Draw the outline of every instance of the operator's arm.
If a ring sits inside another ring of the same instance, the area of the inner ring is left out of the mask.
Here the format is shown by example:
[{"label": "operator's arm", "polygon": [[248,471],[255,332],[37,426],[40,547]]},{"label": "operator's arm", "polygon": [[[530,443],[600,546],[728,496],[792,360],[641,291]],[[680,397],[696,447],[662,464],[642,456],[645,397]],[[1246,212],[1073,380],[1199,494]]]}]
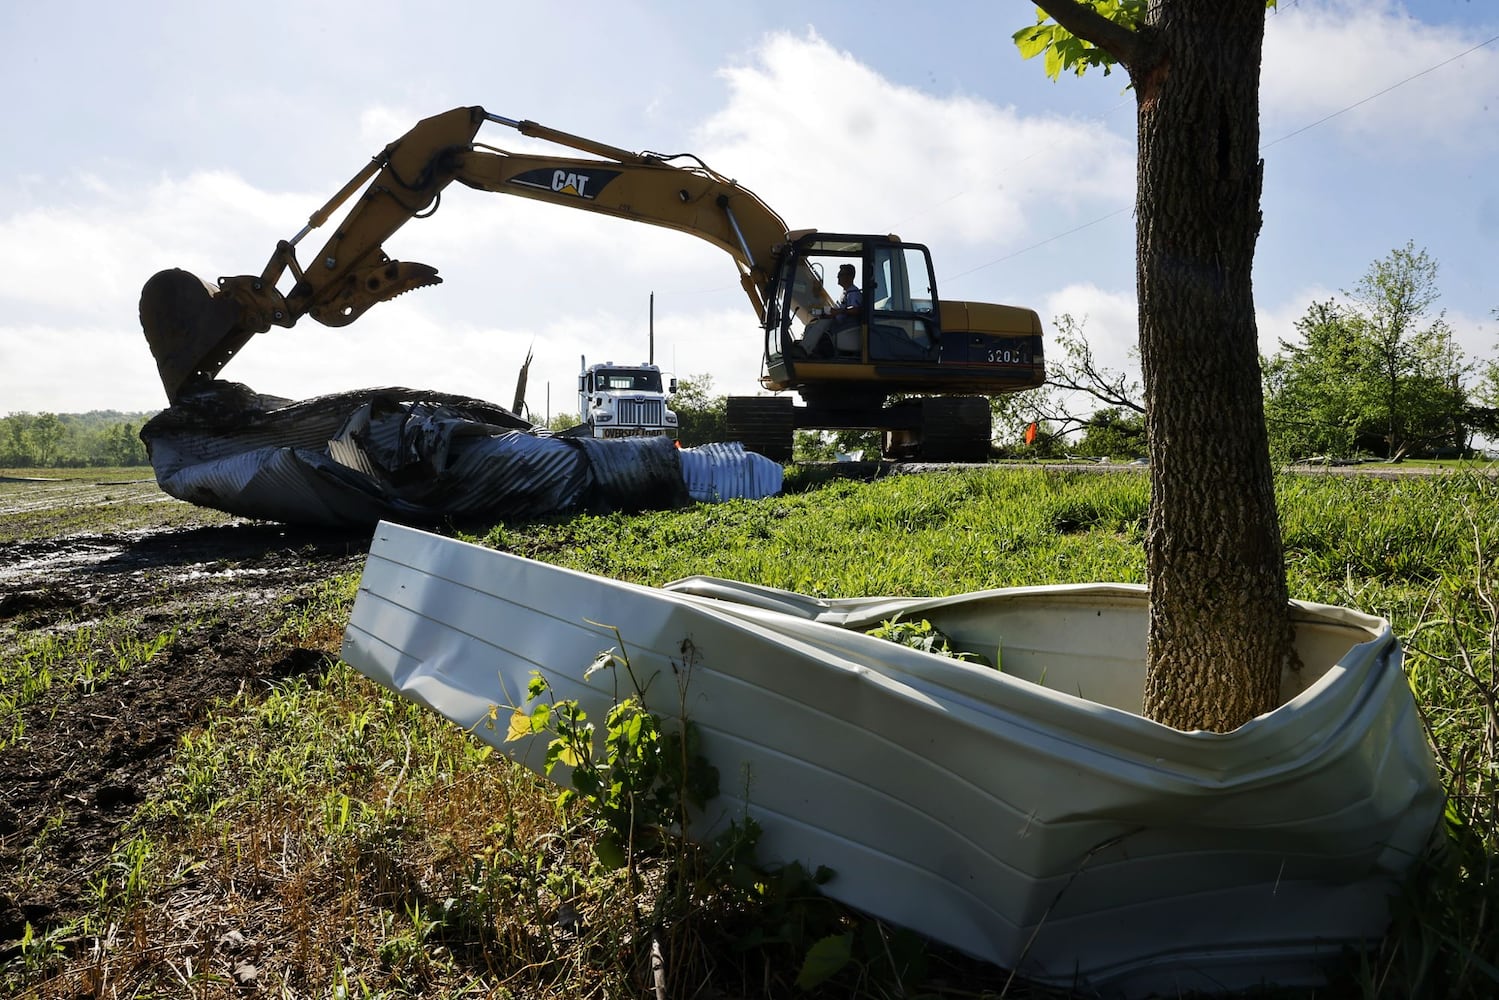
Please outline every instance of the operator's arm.
[{"label": "operator's arm", "polygon": [[847,316],[857,316],[862,305],[862,294],[858,286],[849,286],[837,307],[833,310],[835,314]]}]

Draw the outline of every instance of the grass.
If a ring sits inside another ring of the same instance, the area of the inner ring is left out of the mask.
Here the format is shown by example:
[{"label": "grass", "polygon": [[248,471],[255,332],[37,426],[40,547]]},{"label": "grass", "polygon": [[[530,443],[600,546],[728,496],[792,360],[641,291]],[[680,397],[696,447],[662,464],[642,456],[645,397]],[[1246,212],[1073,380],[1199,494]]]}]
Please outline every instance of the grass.
[{"label": "grass", "polygon": [[[246,981],[268,996],[603,997],[649,994],[652,945],[670,955],[671,995],[790,996],[809,941],[832,942],[852,956],[818,996],[1000,996],[1003,974],[908,940],[880,925],[806,902],[811,873],[735,895],[702,895],[662,942],[641,935],[646,919],[675,886],[670,864],[623,873],[600,863],[587,815],[555,804],[555,789],[439,719],[331,661],[323,671],[228,700],[175,749],[170,772],[96,879],[95,910],[73,927],[35,929],[0,969],[0,986],[31,997],[237,995]],[[1449,794],[1450,850],[1425,862],[1380,950],[1352,959],[1344,979],[1317,996],[1492,996],[1499,988],[1494,859],[1499,855],[1499,691],[1493,674],[1499,645],[1499,483],[1476,474],[1393,479],[1285,476],[1278,484],[1292,596],[1354,607],[1389,618],[1407,646],[1406,668]],[[653,585],[696,573],[722,576],[824,596],[940,594],[1019,584],[1143,580],[1142,529],[1149,487],[1144,476],[1106,476],[1029,469],[945,473],[857,483],[839,480],[785,497],[636,515],[587,516],[494,527],[475,541],[561,565]],[[335,652],[356,582],[349,575],[286,607],[278,643]]]},{"label": "grass", "polygon": [[179,623],[162,632],[142,638],[131,629],[128,623],[115,616],[41,634],[22,635],[17,648],[0,659],[0,751],[25,739],[24,709],[46,697],[55,685],[69,686],[87,695],[106,682],[149,664],[193,623]]},{"label": "grass", "polygon": [[476,539],[484,544],[572,568],[651,585],[697,574],[734,578],[823,597],[942,594],[992,587],[1101,579],[1143,581],[1144,563],[1140,544],[1146,505],[1143,479],[1070,473],[988,471],[943,473],[886,479],[866,484],[841,479],[813,491],[761,501],[736,501],[669,512],[581,517],[553,523],[497,528]]}]

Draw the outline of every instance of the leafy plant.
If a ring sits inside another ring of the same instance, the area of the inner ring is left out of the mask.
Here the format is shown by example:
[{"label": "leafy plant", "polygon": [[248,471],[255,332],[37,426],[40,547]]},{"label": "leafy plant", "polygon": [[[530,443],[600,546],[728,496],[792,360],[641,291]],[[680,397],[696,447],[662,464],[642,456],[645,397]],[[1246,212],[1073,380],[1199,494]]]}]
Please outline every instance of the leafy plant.
[{"label": "leafy plant", "polygon": [[909,621],[897,617],[885,620],[877,627],[867,630],[866,634],[930,653],[986,666],[996,666],[983,656],[953,647],[948,637],[927,620]]},{"label": "leafy plant", "polygon": [[[618,629],[613,629],[619,645],[600,653],[585,672],[585,680],[606,671],[615,683],[615,702],[607,714],[601,751],[595,746],[596,728],[576,699],[554,700],[549,682],[539,671],[532,674],[527,691],[528,708],[513,709],[506,738],[513,741],[544,732],[551,732],[543,769],[550,776],[559,763],[571,769],[571,787],[560,794],[559,805],[566,807],[578,802],[604,832],[595,845],[600,860],[613,869],[627,865],[638,848],[659,848],[665,836],[685,830],[694,809],[699,810],[718,793],[718,773],[701,754],[700,737],[692,721],[684,718],[676,728],[664,729],[661,717],[646,708],[646,691],[655,676],[642,683],[631,664]],[[685,685],[691,666],[690,661],[676,672]],[[625,696],[619,696],[621,670],[629,684]]]},{"label": "leafy plant", "polygon": [[[1044,54],[1045,74],[1055,80],[1065,70],[1082,77],[1089,68],[1100,67],[1106,76],[1110,73],[1115,59],[1090,42],[1055,24],[1048,23],[1049,16],[1037,9],[1038,24],[1016,31],[1012,37],[1022,58],[1028,59]],[[1092,0],[1092,9],[1113,21],[1133,25],[1143,20],[1146,7],[1146,0]]]},{"label": "leafy plant", "polygon": [[[755,859],[761,828],[745,815],[699,846],[686,838],[692,814],[718,794],[718,774],[702,755],[696,725],[682,714],[672,727],[646,705],[646,695],[655,675],[642,681],[631,662],[618,629],[611,627],[619,644],[599,654],[584,675],[590,679],[607,672],[625,692],[616,691],[602,739],[576,699],[555,699],[548,679],[538,672],[531,675],[526,706],[513,708],[506,736],[509,741],[550,734],[543,770],[551,775],[559,765],[570,768],[569,786],[557,795],[559,806],[579,812],[595,829],[594,852],[606,870],[626,869],[633,877],[650,865],[649,883],[657,887],[651,907],[632,938],[650,938],[652,967],[663,976],[663,936],[675,945],[668,950],[674,957],[703,950],[693,936],[711,930],[732,940],[731,950],[744,955],[790,955],[801,967],[794,984],[805,991],[851,977],[861,983],[853,992],[867,996],[870,981],[892,982],[899,995],[925,974],[925,944],[908,932],[891,932],[876,921],[858,918],[822,895],[819,888],[835,875],[826,865],[810,871],[797,861],[767,869]],[[691,674],[692,644],[683,642],[683,662],[672,664],[683,695]],[[907,628],[890,622],[893,631],[924,631],[927,644],[945,646],[927,621]]]}]

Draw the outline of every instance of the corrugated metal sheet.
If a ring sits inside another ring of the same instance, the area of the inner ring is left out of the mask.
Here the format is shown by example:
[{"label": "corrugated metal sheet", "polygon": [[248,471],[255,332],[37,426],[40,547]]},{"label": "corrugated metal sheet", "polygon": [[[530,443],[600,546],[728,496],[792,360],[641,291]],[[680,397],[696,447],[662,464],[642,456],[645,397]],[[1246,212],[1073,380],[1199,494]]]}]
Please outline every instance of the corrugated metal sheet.
[{"label": "corrugated metal sheet", "polygon": [[584,454],[594,477],[594,489],[590,498],[591,505],[598,508],[645,509],[681,506],[689,502],[676,446],[672,439],[661,435],[615,439],[577,438],[567,439]]},{"label": "corrugated metal sheet", "polygon": [[[828,895],[1029,977],[1091,995],[1168,996],[1318,982],[1349,946],[1376,943],[1389,920],[1389,900],[1420,856],[1441,814],[1442,792],[1389,622],[1347,609],[1296,602],[1291,609],[1303,669],[1285,672],[1281,706],[1229,734],[1177,731],[1141,718],[1148,598],[1144,587],[1118,584],[1017,588],[938,598],[825,599],[700,577],[656,590],[562,569],[395,525],[378,526],[343,645],[343,658],[368,676],[439,712],[529,766],[542,770],[547,735],[514,742],[480,725],[492,706],[521,705],[532,671],[542,670],[558,698],[576,698],[595,719],[608,711],[611,683],[583,676],[598,651],[626,642],[635,676],[666,679],[655,710],[687,713],[700,729],[703,752],[726,780],[694,830],[702,837],[747,814],[761,824],[761,861],[831,866]],[[1002,657],[1002,670],[940,657],[862,634],[895,616],[929,620],[963,649]],[[681,670],[681,642],[689,636],[697,653],[689,671]]]},{"label": "corrugated metal sheet", "polygon": [[496,518],[524,517],[580,509],[650,509],[683,505],[691,500],[675,444],[665,437],[602,440],[541,437],[529,433],[529,424],[498,406],[449,394],[394,388],[364,390],[297,402],[257,394],[238,384],[214,382],[155,417],[142,431],[160,487],[174,497],[242,516],[305,524],[368,526],[383,518],[406,523],[433,523],[453,517]]},{"label": "corrugated metal sheet", "polygon": [[698,502],[711,502],[740,498],[761,498],[779,493],[783,485],[784,469],[780,464],[757,453],[746,451],[739,442],[709,444],[681,450],[680,461],[689,494]]}]

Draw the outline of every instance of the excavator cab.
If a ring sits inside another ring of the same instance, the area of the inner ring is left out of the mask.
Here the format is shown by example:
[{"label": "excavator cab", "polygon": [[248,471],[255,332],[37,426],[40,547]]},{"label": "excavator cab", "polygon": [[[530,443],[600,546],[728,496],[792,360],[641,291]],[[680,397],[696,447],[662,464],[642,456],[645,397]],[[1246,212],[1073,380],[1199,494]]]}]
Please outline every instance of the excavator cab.
[{"label": "excavator cab", "polygon": [[[930,365],[940,360],[941,340],[935,277],[926,246],[902,243],[897,238],[813,233],[796,240],[782,253],[767,297],[766,366],[788,382],[798,381],[797,370],[810,377],[824,364],[838,366],[884,362],[906,362]],[[853,314],[839,308],[845,293],[834,279],[841,269],[852,266],[859,304]]]},{"label": "excavator cab", "polygon": [[[789,459],[795,428],[880,430],[884,455],[935,461],[983,461],[991,448],[989,397],[1043,385],[1045,378],[1040,319],[1033,310],[1012,306],[940,299],[929,252],[924,245],[902,242],[899,237],[798,231],[780,245],[764,289],[764,347],[762,387],[777,393],[793,390],[805,404],[795,407],[789,397],[731,397],[727,411],[730,434],[764,455]],[[833,278],[851,263],[860,293],[857,310],[838,309],[845,291]]]}]

